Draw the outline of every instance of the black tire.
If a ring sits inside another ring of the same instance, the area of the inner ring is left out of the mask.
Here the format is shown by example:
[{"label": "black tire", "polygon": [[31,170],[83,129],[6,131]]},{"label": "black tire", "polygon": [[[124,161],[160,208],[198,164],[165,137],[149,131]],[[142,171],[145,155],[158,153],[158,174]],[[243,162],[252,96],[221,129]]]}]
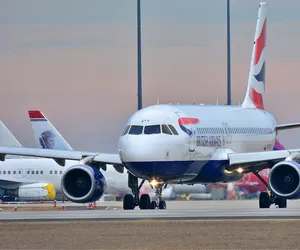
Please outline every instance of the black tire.
[{"label": "black tire", "polygon": [[132,194],[127,194],[124,196],[123,203],[123,209],[126,210],[133,210],[135,208],[134,199]]},{"label": "black tire", "polygon": [[150,205],[150,209],[155,209],[157,206],[157,202],[155,201],[151,201]]},{"label": "black tire", "polygon": [[270,200],[268,192],[261,192],[259,196],[259,208],[269,208],[270,206]]},{"label": "black tire", "polygon": [[276,197],[275,201],[275,205],[278,205],[279,208],[286,208],[287,206],[287,200],[285,198],[281,197]]},{"label": "black tire", "polygon": [[163,200],[159,202],[159,209],[166,209],[166,202]]},{"label": "black tire", "polygon": [[142,194],[140,198],[139,205],[140,209],[149,209],[150,207],[150,196],[147,194]]}]

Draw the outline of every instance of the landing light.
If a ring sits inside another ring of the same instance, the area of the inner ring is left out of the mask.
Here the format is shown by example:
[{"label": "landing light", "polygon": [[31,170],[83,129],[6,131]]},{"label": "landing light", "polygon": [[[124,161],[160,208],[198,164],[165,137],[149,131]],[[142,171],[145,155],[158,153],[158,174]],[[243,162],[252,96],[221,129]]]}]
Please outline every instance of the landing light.
[{"label": "landing light", "polygon": [[238,173],[242,173],[244,170],[242,168],[238,168],[237,171]]},{"label": "landing light", "polygon": [[150,185],[155,187],[158,183],[154,178],[151,182],[150,180]]}]

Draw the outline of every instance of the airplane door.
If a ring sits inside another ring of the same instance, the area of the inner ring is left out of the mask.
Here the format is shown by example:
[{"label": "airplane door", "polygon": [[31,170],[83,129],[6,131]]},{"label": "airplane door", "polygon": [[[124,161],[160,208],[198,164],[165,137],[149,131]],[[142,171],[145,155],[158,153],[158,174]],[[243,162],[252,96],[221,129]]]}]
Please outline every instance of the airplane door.
[{"label": "airplane door", "polygon": [[31,170],[29,169],[25,169],[25,174],[26,178],[30,178],[31,176]]},{"label": "airplane door", "polygon": [[21,169],[17,169],[17,178],[19,178],[19,179],[23,177],[23,170]]},{"label": "airplane door", "polygon": [[[184,126],[192,133],[190,134],[189,135],[189,152],[194,152],[195,150],[196,138],[196,134],[192,124],[184,124]],[[177,116],[180,118],[182,117],[180,113],[181,112],[176,112]]]},{"label": "airplane door", "polygon": [[228,124],[227,123],[223,123],[224,133],[225,145],[231,144],[232,138],[229,128]]},{"label": "airplane door", "polygon": [[194,152],[195,150],[195,145],[196,141],[195,130],[192,128],[189,129],[193,132],[192,133],[190,136],[189,141],[189,152]]}]

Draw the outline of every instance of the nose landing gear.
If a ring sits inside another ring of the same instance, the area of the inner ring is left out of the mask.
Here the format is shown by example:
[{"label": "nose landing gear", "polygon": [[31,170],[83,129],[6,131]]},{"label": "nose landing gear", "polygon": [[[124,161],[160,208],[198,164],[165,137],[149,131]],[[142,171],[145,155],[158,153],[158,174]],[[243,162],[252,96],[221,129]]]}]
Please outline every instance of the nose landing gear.
[{"label": "nose landing gear", "polygon": [[140,198],[139,199],[140,189],[144,183],[144,179],[139,185],[138,182],[138,178],[134,176],[130,173],[128,173],[128,184],[129,188],[131,188],[133,194],[127,194],[124,196],[123,203],[123,209],[126,210],[132,210],[137,206],[139,206],[141,210],[150,209],[154,209],[157,207],[160,209],[166,209],[166,203],[162,198],[162,193],[163,183],[158,183],[160,184],[153,185],[156,190],[155,192],[156,198],[156,200],[151,201],[149,194],[142,194]]}]

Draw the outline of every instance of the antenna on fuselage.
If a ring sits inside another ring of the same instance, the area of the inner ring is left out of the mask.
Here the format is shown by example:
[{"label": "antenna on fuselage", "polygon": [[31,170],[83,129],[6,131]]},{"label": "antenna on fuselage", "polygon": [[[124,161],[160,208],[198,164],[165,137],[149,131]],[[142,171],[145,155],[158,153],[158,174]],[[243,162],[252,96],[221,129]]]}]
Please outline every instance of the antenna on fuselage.
[{"label": "antenna on fuselage", "polygon": [[157,99],[157,106],[159,103],[159,96]]},{"label": "antenna on fuselage", "polygon": [[217,106],[219,103],[218,99],[217,97],[216,104]]}]

